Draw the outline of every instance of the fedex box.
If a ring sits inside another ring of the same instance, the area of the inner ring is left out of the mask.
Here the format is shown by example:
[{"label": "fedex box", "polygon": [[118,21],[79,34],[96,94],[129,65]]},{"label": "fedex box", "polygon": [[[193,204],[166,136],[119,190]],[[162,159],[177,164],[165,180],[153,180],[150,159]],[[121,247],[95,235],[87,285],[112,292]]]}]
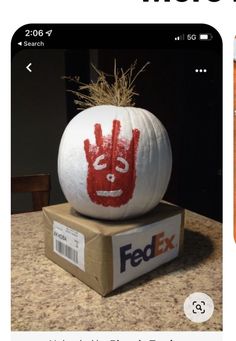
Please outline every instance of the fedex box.
[{"label": "fedex box", "polygon": [[99,220],[86,217],[78,213],[67,203],[43,208],[45,224],[45,253],[47,257],[73,275],[104,296],[118,287],[140,276],[177,257],[181,250],[183,239],[184,210],[179,207],[165,203],[161,203],[154,209],[143,216],[127,220],[117,221],[111,221]]}]

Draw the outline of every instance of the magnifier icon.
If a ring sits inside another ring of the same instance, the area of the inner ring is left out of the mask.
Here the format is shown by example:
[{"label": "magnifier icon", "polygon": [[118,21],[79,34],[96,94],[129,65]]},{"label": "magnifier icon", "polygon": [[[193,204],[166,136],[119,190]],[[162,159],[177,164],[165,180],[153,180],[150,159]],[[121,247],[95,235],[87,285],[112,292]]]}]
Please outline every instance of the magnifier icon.
[{"label": "magnifier icon", "polygon": [[193,322],[200,323],[204,322],[210,319],[213,314],[214,310],[214,305],[213,301],[210,296],[204,293],[198,292],[191,294],[185,299],[184,306],[184,312],[187,318]]},{"label": "magnifier icon", "polygon": [[203,311],[202,310],[202,308],[200,304],[197,304],[195,308],[197,310]]}]

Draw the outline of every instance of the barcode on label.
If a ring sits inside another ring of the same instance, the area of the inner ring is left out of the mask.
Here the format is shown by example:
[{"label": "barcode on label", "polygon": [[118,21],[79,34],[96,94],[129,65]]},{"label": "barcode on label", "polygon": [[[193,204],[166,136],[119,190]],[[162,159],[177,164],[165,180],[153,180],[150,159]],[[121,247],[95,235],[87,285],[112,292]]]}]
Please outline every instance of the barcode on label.
[{"label": "barcode on label", "polygon": [[61,257],[65,259],[79,268],[80,270],[85,271],[84,255],[85,253],[85,238],[83,234],[75,230],[56,221],[53,221],[53,251]]},{"label": "barcode on label", "polygon": [[78,251],[72,248],[67,245],[56,239],[55,242],[55,248],[57,252],[61,254],[65,257],[69,259],[73,262],[77,264],[79,263],[78,260]]}]

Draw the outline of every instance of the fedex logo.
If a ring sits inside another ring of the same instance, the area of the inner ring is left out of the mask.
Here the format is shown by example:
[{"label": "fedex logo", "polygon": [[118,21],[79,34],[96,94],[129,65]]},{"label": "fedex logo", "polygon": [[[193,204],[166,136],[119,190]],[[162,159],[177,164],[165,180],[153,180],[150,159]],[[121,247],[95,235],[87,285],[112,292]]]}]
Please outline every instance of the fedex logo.
[{"label": "fedex logo", "polygon": [[170,237],[166,237],[164,232],[162,232],[152,236],[151,243],[145,246],[143,250],[139,248],[132,250],[132,244],[127,244],[121,247],[120,248],[120,273],[125,272],[126,270],[126,265],[129,260],[131,267],[137,267],[142,261],[146,262],[153,258],[161,255],[175,248],[174,242],[175,234]]}]

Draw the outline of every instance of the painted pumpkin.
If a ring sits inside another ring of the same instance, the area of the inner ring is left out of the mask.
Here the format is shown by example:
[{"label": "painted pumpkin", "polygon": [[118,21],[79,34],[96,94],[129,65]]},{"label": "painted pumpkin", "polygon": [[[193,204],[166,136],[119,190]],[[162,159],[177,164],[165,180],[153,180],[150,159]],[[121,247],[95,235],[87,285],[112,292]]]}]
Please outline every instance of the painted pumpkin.
[{"label": "painted pumpkin", "polygon": [[171,172],[172,160],[170,143],[166,130],[158,119],[151,113],[143,109],[132,107],[121,107],[110,105],[102,105],[86,109],[72,119],[66,128],[61,140],[58,158],[58,168],[59,180],[66,199],[77,211],[91,217],[105,219],[122,219],[142,215],[156,206],[162,198],[167,188]]}]

